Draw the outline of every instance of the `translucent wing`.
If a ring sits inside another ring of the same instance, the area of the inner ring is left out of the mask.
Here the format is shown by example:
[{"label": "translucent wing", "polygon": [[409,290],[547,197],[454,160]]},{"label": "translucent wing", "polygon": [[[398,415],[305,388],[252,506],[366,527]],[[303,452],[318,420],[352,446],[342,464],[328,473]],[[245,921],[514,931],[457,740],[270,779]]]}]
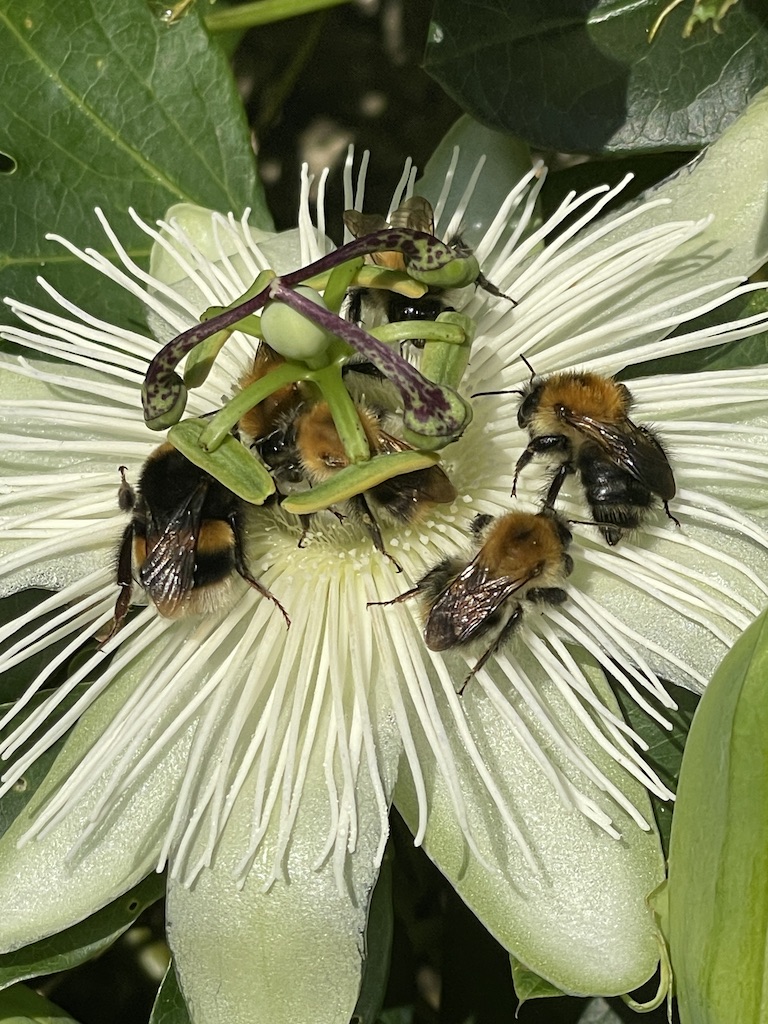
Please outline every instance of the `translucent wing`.
[{"label": "translucent wing", "polygon": [[491,569],[479,562],[477,557],[449,584],[432,605],[425,628],[425,639],[428,647],[433,650],[442,650],[465,644],[482,634],[489,624],[489,620],[514,593],[536,576],[529,572],[516,577],[504,576],[493,576]]},{"label": "translucent wing", "polygon": [[160,532],[147,531],[147,557],[140,569],[139,580],[161,613],[170,617],[177,614],[186,595],[193,589],[197,547],[202,521],[202,510],[209,484],[208,480],[202,480],[174,513]]},{"label": "translucent wing", "polygon": [[617,423],[609,423],[562,408],[560,414],[563,420],[596,444],[609,460],[629,473],[665,501],[674,497],[676,490],[674,476],[665,452],[660,443],[648,428],[636,425],[629,418]]},{"label": "translucent wing", "polygon": [[405,227],[431,234],[434,234],[434,211],[428,200],[421,196],[413,195],[402,203],[390,216],[390,224],[394,227]]}]

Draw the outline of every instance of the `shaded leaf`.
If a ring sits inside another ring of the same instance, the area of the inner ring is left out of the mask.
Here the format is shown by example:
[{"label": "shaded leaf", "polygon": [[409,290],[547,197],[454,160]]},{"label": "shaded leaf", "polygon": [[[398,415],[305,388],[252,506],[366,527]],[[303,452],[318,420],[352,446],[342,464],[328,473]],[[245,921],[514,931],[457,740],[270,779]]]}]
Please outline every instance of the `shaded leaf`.
[{"label": "shaded leaf", "polygon": [[134,888],[75,926],[9,953],[0,955],[0,990],[28,978],[64,971],[85,962],[104,950],[126,931],[147,906],[162,898],[165,887],[164,876],[152,873]]},{"label": "shaded leaf", "polygon": [[393,847],[390,839],[383,858],[377,881],[372,892],[366,931],[366,940],[360,993],[352,1017],[353,1023],[356,1019],[361,1024],[375,1024],[382,1006],[388,982],[394,926],[392,887],[392,875]]},{"label": "shaded leaf", "polygon": [[171,961],[159,989],[152,1011],[149,1024],[189,1024],[190,1018],[183,996],[180,989],[173,962]]},{"label": "shaded leaf", "polygon": [[687,13],[682,7],[671,13],[651,46],[646,35],[658,13],[656,0],[551,0],[546,5],[533,0],[486,0],[479,9],[475,0],[436,0],[425,68],[465,110],[487,125],[512,133],[542,148],[580,152],[623,152],[631,150],[698,149],[718,136],[768,80],[768,29],[764,5],[746,0],[729,13],[726,33],[717,33],[711,23],[700,28],[690,40],[681,36]]},{"label": "shaded leaf", "polygon": [[[649,744],[649,750],[643,754],[644,759],[659,776],[664,784],[674,792],[676,790],[684,748],[693,717],[699,702],[699,696],[688,690],[667,682],[666,688],[678,705],[678,710],[663,709],[663,713],[672,725],[672,730],[666,730],[655,720],[650,717],[633,701],[619,685],[614,688],[614,693],[625,718],[636,732]],[[665,855],[668,854],[670,833],[673,813],[673,803],[661,800],[651,792],[650,796]]]},{"label": "shaded leaf", "polygon": [[[66,737],[62,737],[40,756],[34,762],[9,792],[0,799],[0,836],[3,835],[30,800],[43,782],[65,741]],[[44,690],[34,696],[7,727],[0,731],[0,740],[5,738],[50,696],[50,690]],[[51,726],[80,698],[86,688],[84,684],[77,687],[64,699],[50,716],[48,721]],[[13,703],[0,704],[0,714],[7,712]]]},{"label": "shaded leaf", "polygon": [[227,212],[254,206],[256,226],[269,227],[239,99],[223,55],[204,32],[195,14],[174,25],[164,25],[143,0],[125,0],[117,5],[91,0],[0,0],[0,150],[11,159],[12,173],[0,174],[0,268],[4,275],[4,293],[39,304],[48,300],[34,281],[39,271],[70,299],[113,322],[127,323],[142,314],[137,302],[119,288],[107,285],[57,244],[44,239],[45,232],[56,231],[77,244],[111,255],[112,249],[94,217],[93,207],[102,206],[129,253],[141,263],[148,260],[150,241],[126,215],[130,205],[149,221],[162,215],[170,205],[183,199]]},{"label": "shaded leaf", "polygon": [[50,1002],[42,996],[23,985],[17,985],[0,993],[0,1019],[6,1024],[61,1024],[78,1024],[75,1020],[64,1010]]}]

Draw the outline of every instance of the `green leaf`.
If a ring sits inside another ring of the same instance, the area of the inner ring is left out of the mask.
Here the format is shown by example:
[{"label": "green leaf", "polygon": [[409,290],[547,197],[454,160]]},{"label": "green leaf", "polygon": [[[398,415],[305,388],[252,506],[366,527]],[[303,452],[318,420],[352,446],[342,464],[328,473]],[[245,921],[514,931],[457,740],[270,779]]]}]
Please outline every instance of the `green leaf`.
[{"label": "green leaf", "polygon": [[129,928],[146,907],[163,897],[165,886],[164,876],[152,873],[134,888],[80,923],[49,937],[0,956],[0,989],[4,989],[18,981],[70,969],[92,958],[114,943],[119,936]]},{"label": "green leaf", "polygon": [[532,971],[514,957],[510,955],[510,962],[514,987],[519,1001],[518,1010],[526,1001],[537,998],[555,997],[564,995],[563,991]]},{"label": "green leaf", "polygon": [[161,984],[153,1006],[149,1024],[190,1024],[190,1017],[182,994],[180,989],[173,962],[171,961]]},{"label": "green leaf", "polygon": [[78,1024],[68,1013],[47,1000],[42,996],[23,985],[17,985],[0,993],[0,1020],[5,1024]]},{"label": "green leaf", "polygon": [[436,0],[424,67],[464,109],[488,126],[508,132],[546,149],[596,153],[641,150],[697,149],[717,137],[768,80],[768,26],[757,5],[738,4],[729,15],[726,33],[719,34],[711,24],[700,28],[690,40],[681,38],[687,12],[682,7],[671,13],[651,46],[646,35],[658,12],[655,0],[602,0],[587,5],[581,0],[552,0],[544,5],[533,0],[485,0],[479,17],[477,0]]},{"label": "green leaf", "polygon": [[109,285],[56,243],[44,240],[45,232],[58,232],[73,242],[111,256],[113,251],[94,216],[93,207],[101,206],[132,257],[147,264],[151,240],[126,216],[129,205],[150,222],[174,203],[186,200],[226,212],[255,207],[254,224],[270,226],[255,168],[242,109],[224,57],[202,29],[196,16],[188,16],[175,25],[164,25],[143,0],[103,3],[98,0],[0,0],[0,150],[12,159],[14,170],[0,176],[0,268],[4,275],[4,295],[52,306],[34,279],[39,272],[76,303],[111,321],[125,323],[141,314],[137,301],[115,285]]},{"label": "green leaf", "polygon": [[[0,799],[0,837],[4,834],[34,795],[45,779],[65,741],[63,736],[34,762],[11,790]],[[37,694],[6,728],[0,731],[0,739],[4,739],[50,696],[50,690],[44,690]],[[60,704],[51,715],[50,722],[54,724],[82,695],[87,686],[82,685],[75,688]],[[12,705],[9,703],[0,705],[0,714],[5,714]]]},{"label": "green leaf", "polygon": [[669,943],[682,1024],[756,1024],[767,1019],[768,967],[768,759],[765,755],[765,738],[768,733],[768,611],[749,627],[720,665],[703,696],[692,725],[682,764],[672,830],[669,864]]},{"label": "green leaf", "polygon": [[[672,730],[665,730],[657,721],[646,714],[626,693],[622,687],[614,686],[614,694],[626,719],[638,735],[648,743],[649,747],[643,758],[659,776],[664,784],[673,791],[676,790],[684,748],[692,719],[700,698],[689,690],[666,682],[666,688],[678,705],[677,711],[663,709],[664,716],[672,723]],[[650,797],[665,854],[668,852],[673,813],[673,805],[660,799],[651,793]]]}]

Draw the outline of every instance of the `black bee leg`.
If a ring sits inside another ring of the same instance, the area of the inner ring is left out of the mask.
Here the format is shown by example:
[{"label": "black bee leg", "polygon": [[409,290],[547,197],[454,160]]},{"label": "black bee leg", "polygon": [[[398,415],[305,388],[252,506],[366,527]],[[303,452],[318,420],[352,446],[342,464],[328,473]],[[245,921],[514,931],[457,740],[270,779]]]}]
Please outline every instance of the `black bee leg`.
[{"label": "black bee leg", "polygon": [[275,604],[282,614],[289,629],[292,621],[280,601],[259,581],[250,573],[245,562],[240,536],[240,532],[236,515],[231,515],[229,520],[234,540],[234,563],[237,572],[247,583]]},{"label": "black bee leg", "polygon": [[128,482],[126,477],[127,466],[119,466],[118,470],[121,476],[121,483],[118,490],[118,502],[119,508],[123,511],[131,511],[135,505],[136,497],[133,487]]},{"label": "black bee leg", "polygon": [[299,519],[302,531],[297,544],[298,548],[303,548],[305,543],[306,537],[310,529],[313,516],[313,514],[299,514]]},{"label": "black bee leg", "polygon": [[402,572],[402,568],[393,556],[388,553],[385,547],[379,526],[363,495],[357,495],[349,501],[353,507],[362,525],[370,537],[376,549],[384,555],[395,566],[397,573]]},{"label": "black bee leg", "polygon": [[530,446],[525,449],[516,463],[514,475],[513,484],[510,495],[512,497],[516,497],[516,492],[518,479],[521,472],[530,462],[532,460],[534,453]]},{"label": "black bee leg", "polygon": [[116,602],[112,621],[107,634],[98,636],[100,649],[113,638],[122,627],[129,609],[133,585],[133,575],[132,552],[134,532],[133,522],[124,531],[118,554],[117,575],[116,581],[121,589]]},{"label": "black bee leg", "polygon": [[559,467],[552,480],[549,487],[544,501],[543,508],[547,511],[553,509],[560,491],[568,475],[573,472],[573,466],[569,463],[565,463]]},{"label": "black bee leg", "polygon": [[519,458],[516,465],[512,491],[511,496],[515,497],[518,478],[521,472],[530,462],[535,455],[544,455],[554,453],[560,457],[558,461],[570,464],[572,450],[570,440],[564,435],[540,435],[531,439],[528,445]]},{"label": "black bee leg", "polygon": [[547,587],[543,588],[535,588],[528,590],[525,594],[526,600],[539,604],[558,605],[564,603],[567,599],[567,593],[563,588],[555,587]]},{"label": "black bee leg", "polygon": [[523,614],[522,606],[518,604],[492,644],[482,655],[465,679],[458,691],[458,695],[462,696],[468,683],[487,662],[491,656],[501,648],[516,630],[522,620]]},{"label": "black bee leg", "polygon": [[664,510],[668,518],[670,518],[677,527],[681,529],[681,524],[679,520],[671,513],[669,509],[668,502],[664,500],[663,504]]}]

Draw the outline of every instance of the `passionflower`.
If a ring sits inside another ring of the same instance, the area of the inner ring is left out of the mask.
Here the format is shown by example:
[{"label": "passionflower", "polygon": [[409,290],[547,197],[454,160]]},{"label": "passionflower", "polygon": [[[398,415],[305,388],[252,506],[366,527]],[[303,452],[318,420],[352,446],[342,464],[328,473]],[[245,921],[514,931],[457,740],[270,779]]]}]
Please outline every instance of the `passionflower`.
[{"label": "passionflower", "polygon": [[[612,549],[590,525],[575,523],[566,603],[529,614],[517,637],[458,693],[469,659],[427,651],[414,604],[366,607],[393,599],[443,557],[468,550],[472,517],[508,511],[513,470],[528,437],[517,426],[515,394],[475,399],[473,423],[443,459],[460,497],[419,524],[383,530],[402,576],[355,525],[322,515],[299,547],[300,527],[278,509],[255,508],[247,523],[247,562],[292,616],[290,630],[272,604],[251,589],[206,616],[165,620],[148,604],[102,649],[94,641],[112,619],[116,597],[114,554],[128,515],[117,506],[118,466],[134,482],[159,439],[143,422],[139,392],[147,365],[166,340],[193,325],[206,307],[233,302],[265,267],[284,274],[330,251],[321,211],[312,225],[305,190],[297,233],[254,236],[245,221],[188,209],[172,210],[157,229],[137,220],[156,243],[150,274],[137,267],[98,212],[120,265],[61,241],[73,254],[140,297],[155,333],[128,332],[96,320],[41,282],[62,309],[54,315],[8,300],[23,325],[5,334],[31,354],[3,359],[4,587],[44,586],[54,594],[4,627],[4,669],[42,656],[44,666],[3,719],[4,794],[74,724],[75,728],[40,789],[0,841],[1,945],[7,951],[63,929],[124,892],[150,871],[168,866],[168,936],[193,1020],[348,1020],[358,991],[367,907],[386,841],[392,799],[465,899],[523,962],[567,991],[615,993],[644,982],[655,966],[656,946],[644,899],[663,874],[646,791],[672,796],[642,757],[642,743],[621,718],[599,671],[605,668],[648,712],[661,720],[670,705],[660,673],[701,688],[717,660],[765,603],[768,586],[768,534],[762,524],[768,367],[631,380],[637,422],[653,422],[668,447],[679,490],[672,507],[680,529],[660,514]],[[765,329],[765,315],[667,338],[682,323],[743,292],[717,250],[710,220],[675,220],[661,195],[605,222],[594,221],[616,189],[570,198],[538,228],[532,221],[539,178],[534,171],[513,188],[473,247],[486,277],[518,303],[475,291],[462,307],[477,329],[463,392],[515,391],[528,381],[522,354],[543,374],[576,367],[611,375],[647,359],[745,337]],[[235,332],[187,407],[196,416],[218,409],[250,364],[254,339]],[[434,193],[438,233],[450,235],[462,219],[473,225],[472,190],[451,200]],[[517,486],[520,508],[537,509],[543,478],[533,466]],[[572,520],[588,519],[577,483],[566,486],[558,505]],[[80,657],[65,681],[41,701],[38,695],[76,651]]]}]

